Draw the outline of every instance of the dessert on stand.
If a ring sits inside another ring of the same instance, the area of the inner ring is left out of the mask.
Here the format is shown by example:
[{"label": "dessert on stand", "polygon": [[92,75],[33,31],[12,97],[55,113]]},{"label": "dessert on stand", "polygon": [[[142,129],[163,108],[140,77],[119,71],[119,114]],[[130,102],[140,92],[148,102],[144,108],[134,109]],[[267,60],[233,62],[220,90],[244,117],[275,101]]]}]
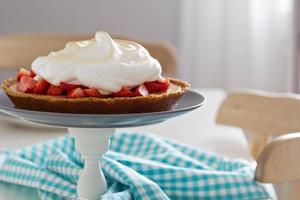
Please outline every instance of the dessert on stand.
[{"label": "dessert on stand", "polygon": [[77,186],[78,197],[85,199],[98,199],[108,188],[98,160],[108,149],[110,136],[115,133],[116,128],[139,126],[158,123],[200,107],[205,101],[204,97],[200,94],[188,89],[189,84],[181,80],[161,76],[161,67],[158,61],[150,55],[146,49],[135,42],[123,40],[114,40],[105,32],[97,32],[94,39],[67,43],[64,49],[56,52],[52,52],[47,56],[39,57],[32,63],[31,70],[20,69],[15,77],[7,78],[1,85],[4,92],[0,92],[0,111],[26,121],[50,126],[67,127],[69,132],[75,139],[76,150],[80,153],[85,161]]}]

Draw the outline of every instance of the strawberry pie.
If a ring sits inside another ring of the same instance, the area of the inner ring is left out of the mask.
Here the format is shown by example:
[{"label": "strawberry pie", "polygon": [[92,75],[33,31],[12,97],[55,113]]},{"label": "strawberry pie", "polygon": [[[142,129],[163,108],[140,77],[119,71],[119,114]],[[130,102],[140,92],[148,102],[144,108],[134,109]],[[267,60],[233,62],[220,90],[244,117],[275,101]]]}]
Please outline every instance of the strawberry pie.
[{"label": "strawberry pie", "polygon": [[15,77],[5,80],[1,86],[17,108],[40,111],[71,113],[103,114],[154,112],[170,110],[184,93],[190,84],[180,80],[169,78],[165,78],[161,76],[161,67],[158,61],[150,56],[149,52],[139,44],[131,41],[121,40],[114,40],[105,32],[97,32],[94,38],[90,40],[67,43],[64,49],[56,52],[52,52],[47,56],[37,58],[31,65],[31,71],[21,68]]}]

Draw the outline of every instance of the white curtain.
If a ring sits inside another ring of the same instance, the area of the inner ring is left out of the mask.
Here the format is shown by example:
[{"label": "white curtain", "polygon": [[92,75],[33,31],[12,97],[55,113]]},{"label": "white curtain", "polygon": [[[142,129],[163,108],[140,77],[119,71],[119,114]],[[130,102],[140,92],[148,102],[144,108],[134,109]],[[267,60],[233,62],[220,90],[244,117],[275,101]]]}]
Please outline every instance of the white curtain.
[{"label": "white curtain", "polygon": [[193,86],[204,87],[221,87],[226,89],[241,88],[251,88],[262,89],[272,91],[290,91],[293,89],[294,57],[294,51],[293,0],[190,0],[186,1],[181,1],[181,13],[180,22],[181,26],[179,36],[179,48],[181,57],[180,72],[182,78],[190,81]]}]

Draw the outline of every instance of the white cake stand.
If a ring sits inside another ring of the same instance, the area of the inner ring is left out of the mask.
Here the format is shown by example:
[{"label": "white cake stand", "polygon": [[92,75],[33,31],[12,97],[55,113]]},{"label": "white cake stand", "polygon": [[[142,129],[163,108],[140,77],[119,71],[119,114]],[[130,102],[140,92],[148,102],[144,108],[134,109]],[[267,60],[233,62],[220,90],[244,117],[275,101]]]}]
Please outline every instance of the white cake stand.
[{"label": "white cake stand", "polygon": [[101,196],[107,189],[107,184],[99,164],[99,160],[109,147],[109,139],[114,132],[115,134],[116,128],[131,127],[154,124],[162,122],[170,118],[184,114],[201,106],[205,100],[201,94],[189,90],[184,95],[172,111],[146,113],[128,114],[77,114],[57,113],[32,111],[20,109],[16,109],[7,97],[1,90],[0,95],[0,111],[7,114],[18,118],[25,121],[44,125],[60,127],[67,127],[69,132],[75,139],[75,148],[81,155],[85,162],[83,170],[81,172],[77,187],[77,191],[79,199],[99,200]]}]

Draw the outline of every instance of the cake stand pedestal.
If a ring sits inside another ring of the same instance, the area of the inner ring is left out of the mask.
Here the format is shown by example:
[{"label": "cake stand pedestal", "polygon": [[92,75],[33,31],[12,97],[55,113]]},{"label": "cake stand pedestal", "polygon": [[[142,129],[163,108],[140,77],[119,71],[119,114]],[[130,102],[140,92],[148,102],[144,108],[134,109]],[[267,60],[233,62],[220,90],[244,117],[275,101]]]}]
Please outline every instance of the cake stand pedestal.
[{"label": "cake stand pedestal", "polygon": [[107,188],[107,184],[99,163],[99,161],[104,153],[108,150],[110,137],[115,133],[116,128],[141,126],[159,123],[171,118],[184,114],[201,106],[205,100],[201,94],[188,90],[183,96],[175,107],[170,111],[146,113],[122,114],[82,114],[60,113],[43,112],[26,110],[16,108],[2,91],[0,91],[0,111],[7,114],[28,122],[44,125],[68,128],[70,135],[75,138],[75,148],[81,155],[85,162],[83,170],[81,172],[79,180],[77,184],[77,191],[79,199],[94,200],[99,200],[102,194],[106,192]]},{"label": "cake stand pedestal", "polygon": [[100,160],[102,156],[108,149],[110,136],[115,133],[115,129],[111,128],[105,128],[107,129],[99,128],[68,128],[69,134],[75,138],[75,148],[81,155],[84,160],[84,167],[81,172],[80,177],[77,184],[77,191],[79,198],[91,200],[98,199],[107,189],[107,184],[99,163],[99,158]]}]

